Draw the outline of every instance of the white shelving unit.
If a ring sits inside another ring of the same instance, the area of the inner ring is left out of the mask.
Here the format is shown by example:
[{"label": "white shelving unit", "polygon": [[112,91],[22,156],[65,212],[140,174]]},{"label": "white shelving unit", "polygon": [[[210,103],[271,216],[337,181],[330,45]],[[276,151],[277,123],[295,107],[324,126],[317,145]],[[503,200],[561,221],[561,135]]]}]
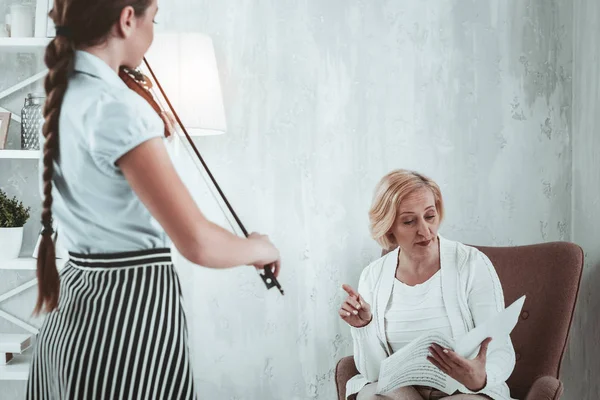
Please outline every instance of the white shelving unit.
[{"label": "white shelving unit", "polygon": [[[3,38],[0,38],[0,52],[21,53],[34,53],[43,51],[52,38],[41,37],[23,38],[18,38],[7,37]],[[0,100],[37,81],[45,77],[47,73],[47,69],[46,69],[0,92]],[[18,113],[11,112],[11,119],[20,124],[21,118],[16,114]],[[0,112],[10,112],[10,111],[0,106]]]},{"label": "white shelving unit", "polygon": [[13,355],[13,358],[6,365],[0,365],[0,380],[26,380],[28,377],[29,367],[31,363],[31,355],[32,335],[26,334],[0,334],[0,349],[5,352]]},{"label": "white shelving unit", "polygon": [[[24,257],[11,260],[0,260],[0,270],[36,270],[36,265],[37,259],[30,257]],[[61,260],[57,259],[57,263]]]},{"label": "white shelving unit", "polygon": [[[13,359],[7,365],[0,365],[0,381],[5,380],[28,380],[29,369],[31,362],[31,348],[20,354],[15,354]],[[30,257],[25,257],[12,260],[0,260],[0,270],[28,270],[35,271],[37,264],[37,259]],[[38,329],[22,320],[12,315],[5,311],[0,310],[0,317],[20,327],[34,335],[38,334]],[[0,303],[1,303],[17,295],[30,288],[34,287],[37,283],[37,279],[34,278],[5,293],[0,295]],[[56,262],[58,271],[62,270],[67,261],[66,259],[57,259]]]},{"label": "white shelving unit", "polygon": [[43,51],[48,44],[52,38],[20,38],[2,37],[0,40],[0,51],[17,52],[22,52]]},{"label": "white shelving unit", "polygon": [[[54,0],[35,0],[35,18],[34,37],[27,38],[11,37],[0,37],[0,53],[29,53],[41,55],[52,38],[46,36],[52,36],[54,32],[54,27],[48,16],[48,12],[52,5]],[[21,354],[16,355],[7,365],[0,365],[0,381],[7,380],[28,380],[31,356],[31,349]],[[36,259],[32,257],[26,257],[13,260],[0,260],[0,272],[8,270],[35,271],[37,263]],[[0,101],[44,78],[48,71],[44,69],[9,87],[0,91]],[[38,160],[41,154],[41,150],[0,150],[0,161],[5,160],[21,159]],[[38,334],[38,329],[20,318],[5,311],[0,308],[0,318],[4,319],[34,335]],[[34,278],[4,293],[0,293],[0,303],[12,298],[25,291],[37,285],[37,279]],[[11,120],[21,124],[20,110],[13,111],[0,107],[1,112],[11,112]],[[60,271],[66,263],[67,259],[57,259],[57,267]]]},{"label": "white shelving unit", "polygon": [[[32,257],[21,257],[16,259],[10,260],[0,260],[0,270],[36,270],[37,263],[37,259]],[[57,258],[56,261],[57,268],[60,270],[68,260],[64,258]],[[0,301],[2,301],[2,296],[0,296]]]},{"label": "white shelving unit", "polygon": [[0,381],[5,380],[18,380],[23,381],[28,379],[31,362],[31,355],[30,350],[23,354],[15,355],[13,359],[6,365],[0,365]]},{"label": "white shelving unit", "polygon": [[0,159],[39,159],[41,154],[40,150],[0,150]]},{"label": "white shelving unit", "polygon": [[[30,257],[25,257],[12,260],[0,260],[0,270],[19,270],[24,271],[26,270],[35,271],[37,266],[37,259]],[[37,277],[21,284],[15,288],[5,293],[0,294],[0,303],[1,303],[16,296],[24,291],[37,285]],[[0,317],[18,326],[31,333],[37,334],[39,329],[5,311],[0,309]],[[56,264],[58,271],[62,270],[68,260],[56,258]]]}]

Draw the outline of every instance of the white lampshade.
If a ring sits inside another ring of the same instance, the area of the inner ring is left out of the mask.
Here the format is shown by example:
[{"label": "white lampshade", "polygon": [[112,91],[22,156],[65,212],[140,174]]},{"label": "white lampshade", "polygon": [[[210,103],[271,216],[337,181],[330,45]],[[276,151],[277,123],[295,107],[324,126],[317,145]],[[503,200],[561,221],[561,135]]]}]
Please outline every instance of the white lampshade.
[{"label": "white lampshade", "polygon": [[226,132],[226,120],[214,48],[211,38],[203,34],[197,33],[156,33],[153,43],[145,57],[190,136],[198,136],[222,134]]}]

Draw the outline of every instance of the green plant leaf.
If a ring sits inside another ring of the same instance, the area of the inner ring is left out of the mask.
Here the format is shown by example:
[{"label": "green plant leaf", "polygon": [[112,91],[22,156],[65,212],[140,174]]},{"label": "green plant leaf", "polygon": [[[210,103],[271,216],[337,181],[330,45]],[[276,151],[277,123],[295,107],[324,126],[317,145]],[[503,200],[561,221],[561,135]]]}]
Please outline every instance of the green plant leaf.
[{"label": "green plant leaf", "polygon": [[4,191],[0,188],[0,227],[8,228],[15,227],[23,227],[30,217],[31,207],[25,207],[21,201],[17,200],[16,196],[10,199]]}]

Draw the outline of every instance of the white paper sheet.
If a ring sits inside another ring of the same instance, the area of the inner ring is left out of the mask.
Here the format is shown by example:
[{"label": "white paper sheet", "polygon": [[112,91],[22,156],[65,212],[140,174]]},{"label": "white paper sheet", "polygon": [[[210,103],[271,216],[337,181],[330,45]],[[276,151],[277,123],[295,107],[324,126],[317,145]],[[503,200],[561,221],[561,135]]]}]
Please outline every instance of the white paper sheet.
[{"label": "white paper sheet", "polygon": [[488,337],[492,338],[492,342],[495,340],[501,340],[507,336],[515,327],[522,309],[526,296],[522,296],[500,313],[489,320],[470,331],[458,341],[454,349],[456,353],[466,358],[473,358],[478,352],[481,343]]},{"label": "white paper sheet", "polygon": [[499,341],[504,339],[514,328],[516,324],[526,297],[522,296],[503,311],[493,316],[489,320],[472,330],[455,343],[452,339],[438,332],[427,333],[419,337],[394,354],[382,361],[378,383],[377,394],[383,394],[404,386],[420,385],[433,387],[448,394],[452,394],[462,385],[441,371],[427,360],[430,344],[435,343],[443,347],[453,349],[460,355],[466,358],[473,358],[479,350],[480,344],[488,337]]},{"label": "white paper sheet", "polygon": [[453,379],[449,377],[428,361],[427,358],[431,344],[436,343],[444,347],[452,348],[454,343],[449,337],[437,332],[433,332],[422,335],[397,352],[383,361],[381,364],[377,393],[380,394],[389,392],[399,387],[416,385],[429,386],[444,391],[450,390],[455,391],[458,385]]}]

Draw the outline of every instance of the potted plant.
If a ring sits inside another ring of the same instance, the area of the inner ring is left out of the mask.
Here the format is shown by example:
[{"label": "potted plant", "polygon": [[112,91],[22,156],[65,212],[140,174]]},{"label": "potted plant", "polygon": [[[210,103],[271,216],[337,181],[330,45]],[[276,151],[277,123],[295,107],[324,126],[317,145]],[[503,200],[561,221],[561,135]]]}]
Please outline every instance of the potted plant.
[{"label": "potted plant", "polygon": [[0,191],[0,259],[7,260],[18,258],[21,249],[23,237],[23,227],[30,216],[30,207],[26,207],[14,197],[11,200],[1,188]]}]

